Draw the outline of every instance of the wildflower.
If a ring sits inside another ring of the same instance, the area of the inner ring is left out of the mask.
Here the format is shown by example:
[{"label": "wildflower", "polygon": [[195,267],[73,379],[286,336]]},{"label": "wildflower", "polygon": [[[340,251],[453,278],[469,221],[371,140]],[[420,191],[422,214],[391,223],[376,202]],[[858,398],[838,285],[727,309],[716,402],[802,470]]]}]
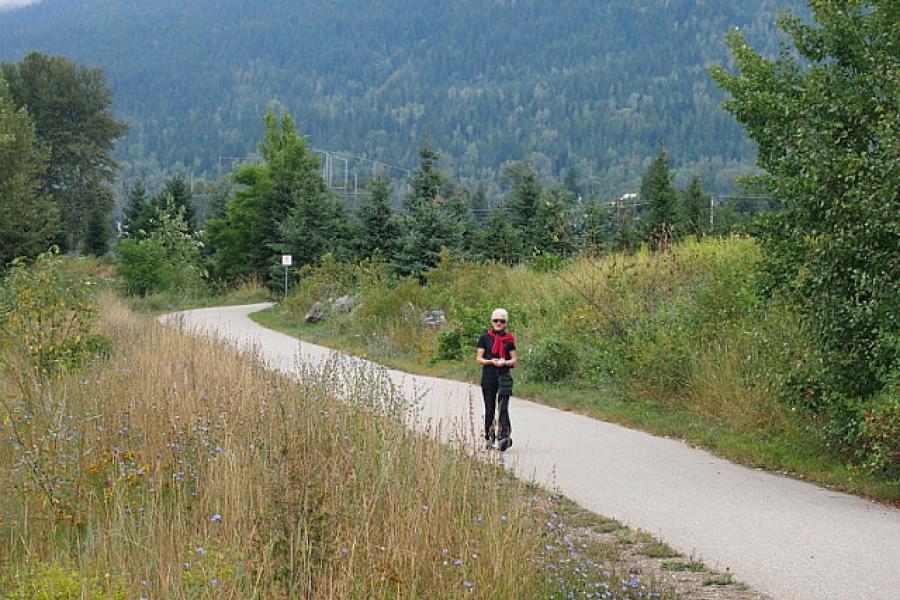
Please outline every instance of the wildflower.
[{"label": "wildflower", "polygon": [[454,565],[458,567],[459,566],[461,566],[463,562],[462,559],[458,559],[454,560]]},{"label": "wildflower", "polygon": [[148,585],[148,583],[146,579],[141,579],[140,581],[140,585],[143,587],[147,587]]},{"label": "wildflower", "polygon": [[211,522],[215,522],[217,523],[222,521],[222,517],[218,512],[211,517]]},{"label": "wildflower", "polygon": [[476,518],[476,523],[481,524],[482,524],[484,519],[482,515],[478,515]]},{"label": "wildflower", "polygon": [[211,583],[212,586],[217,586],[219,582],[217,578],[213,578],[210,583]]},{"label": "wildflower", "polygon": [[342,556],[346,556],[349,552],[349,549],[345,547],[341,547],[340,549],[340,553]]},{"label": "wildflower", "polygon": [[205,555],[206,553],[205,548],[201,547],[203,546],[198,546],[196,549],[197,552],[201,555]]},{"label": "wildflower", "polygon": [[472,589],[473,585],[474,584],[468,581],[464,581],[463,584],[463,586],[467,589]]}]

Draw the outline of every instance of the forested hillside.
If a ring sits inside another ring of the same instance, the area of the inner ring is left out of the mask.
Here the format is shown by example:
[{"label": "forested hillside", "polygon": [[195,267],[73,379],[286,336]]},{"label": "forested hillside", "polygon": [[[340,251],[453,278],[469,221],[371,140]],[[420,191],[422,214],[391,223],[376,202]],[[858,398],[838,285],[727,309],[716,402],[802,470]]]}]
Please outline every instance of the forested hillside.
[{"label": "forested hillside", "polygon": [[275,0],[261,4],[229,0],[157,1],[45,0],[35,5],[0,13],[0,60],[20,60],[33,49],[103,68],[115,95],[115,112],[133,125],[117,154],[144,173],[182,163],[196,171],[213,170],[219,155],[234,156],[253,152],[262,130],[260,116],[270,103],[290,109],[314,146],[345,151],[410,167],[425,132],[444,156],[444,166],[465,179],[496,180],[499,166],[507,160],[530,159],[541,178],[555,178],[574,166],[581,186],[602,196],[635,186],[663,140],[671,154],[680,183],[697,170],[711,190],[727,191],[736,172],[753,168],[755,148],[732,117],[720,109],[722,94],[711,81],[705,66],[729,61],[723,36],[738,25],[749,43],[763,53],[777,53],[779,42],[774,24],[775,8],[799,5],[793,0],[455,0],[426,0],[412,4],[395,0]]}]

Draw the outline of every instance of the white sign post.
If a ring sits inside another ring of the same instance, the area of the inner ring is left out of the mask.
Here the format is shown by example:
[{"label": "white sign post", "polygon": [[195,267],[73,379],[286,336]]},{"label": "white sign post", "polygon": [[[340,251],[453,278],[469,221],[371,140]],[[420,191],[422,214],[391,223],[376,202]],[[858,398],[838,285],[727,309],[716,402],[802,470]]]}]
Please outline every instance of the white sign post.
[{"label": "white sign post", "polygon": [[282,264],[284,267],[285,276],[284,285],[284,296],[286,300],[288,293],[288,269],[292,264],[292,255],[282,255]]}]

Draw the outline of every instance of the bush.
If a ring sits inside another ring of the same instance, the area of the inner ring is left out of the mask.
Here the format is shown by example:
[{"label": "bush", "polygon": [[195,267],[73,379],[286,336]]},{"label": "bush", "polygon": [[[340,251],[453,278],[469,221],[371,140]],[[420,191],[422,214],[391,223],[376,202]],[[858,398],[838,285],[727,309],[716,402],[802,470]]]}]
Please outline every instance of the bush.
[{"label": "bush", "polygon": [[130,295],[145,296],[152,293],[165,290],[169,287],[165,248],[158,241],[146,239],[139,242],[133,239],[127,238],[120,241],[117,247],[118,263],[117,269],[125,292]]},{"label": "bush", "polygon": [[76,273],[68,267],[69,260],[52,253],[39,255],[33,264],[18,261],[6,277],[0,297],[0,344],[25,359],[29,367],[28,374],[21,372],[21,365],[4,364],[8,369],[14,371],[12,379],[21,382],[23,377],[32,374],[40,379],[62,368],[76,367],[89,357],[109,353],[109,341],[90,332],[96,315],[94,292],[96,284],[91,278]]},{"label": "bush", "polygon": [[880,473],[892,478],[900,478],[900,369],[895,369],[890,375],[881,393],[872,400],[862,412],[859,454],[864,467],[873,472]]},{"label": "bush", "polygon": [[539,342],[529,347],[524,354],[525,374],[530,381],[537,382],[556,382],[564,380],[570,377],[575,373],[578,361],[578,350],[574,342],[566,340],[551,338]]},{"label": "bush", "polygon": [[126,293],[143,296],[157,292],[176,292],[189,297],[200,295],[207,291],[205,281],[206,274],[201,266],[200,243],[190,231],[184,219],[184,207],[176,212],[169,197],[166,210],[157,210],[156,227],[150,237],[139,241],[129,238],[122,239],[117,246],[118,268]]}]

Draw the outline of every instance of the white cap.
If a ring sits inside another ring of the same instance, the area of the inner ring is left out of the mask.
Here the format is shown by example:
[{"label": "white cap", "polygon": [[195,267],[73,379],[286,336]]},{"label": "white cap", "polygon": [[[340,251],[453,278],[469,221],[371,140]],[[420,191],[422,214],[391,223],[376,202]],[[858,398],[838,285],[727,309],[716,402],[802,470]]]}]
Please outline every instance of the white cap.
[{"label": "white cap", "polygon": [[498,308],[493,311],[491,318],[493,320],[499,318],[503,319],[508,320],[508,314],[506,310],[502,308]]}]

